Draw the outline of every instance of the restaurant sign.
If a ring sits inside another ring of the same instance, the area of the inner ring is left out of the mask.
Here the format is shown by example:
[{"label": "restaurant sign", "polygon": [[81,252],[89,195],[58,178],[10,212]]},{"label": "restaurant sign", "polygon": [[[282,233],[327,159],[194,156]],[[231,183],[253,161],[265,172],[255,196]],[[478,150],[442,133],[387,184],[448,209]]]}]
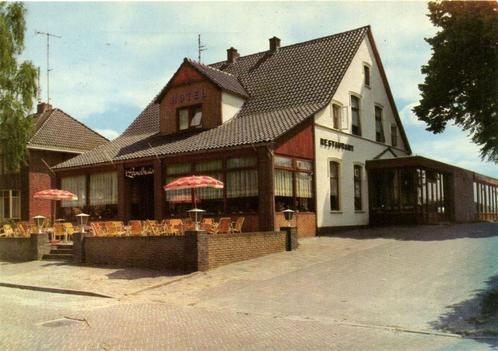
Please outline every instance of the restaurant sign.
[{"label": "restaurant sign", "polygon": [[332,147],[337,149],[341,149],[349,151],[353,151],[354,150],[354,146],[350,144],[340,143],[342,142],[337,142],[332,140],[321,138],[320,139],[320,145],[326,147]]},{"label": "restaurant sign", "polygon": [[132,179],[138,176],[142,176],[155,174],[154,173],[154,168],[152,167],[143,167],[139,168],[131,167],[133,168],[125,169],[125,176]]}]

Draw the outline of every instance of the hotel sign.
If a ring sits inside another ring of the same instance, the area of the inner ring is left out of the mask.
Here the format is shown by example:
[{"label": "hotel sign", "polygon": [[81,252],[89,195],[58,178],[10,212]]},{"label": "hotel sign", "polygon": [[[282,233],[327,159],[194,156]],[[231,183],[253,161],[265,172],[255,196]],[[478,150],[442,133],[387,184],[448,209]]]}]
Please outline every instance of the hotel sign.
[{"label": "hotel sign", "polygon": [[200,88],[189,92],[178,94],[171,96],[171,100],[170,100],[172,105],[185,104],[189,104],[199,102],[203,100],[207,97],[207,94],[204,88]]},{"label": "hotel sign", "polygon": [[332,140],[321,138],[320,139],[320,145],[326,147],[333,147],[333,148],[345,150],[350,151],[354,151],[354,146],[350,144],[340,143],[342,142],[337,142]]},{"label": "hotel sign", "polygon": [[155,174],[154,173],[154,168],[150,167],[142,167],[138,169],[137,169],[134,167],[130,168],[125,170],[125,176],[132,179],[138,176],[142,176]]}]

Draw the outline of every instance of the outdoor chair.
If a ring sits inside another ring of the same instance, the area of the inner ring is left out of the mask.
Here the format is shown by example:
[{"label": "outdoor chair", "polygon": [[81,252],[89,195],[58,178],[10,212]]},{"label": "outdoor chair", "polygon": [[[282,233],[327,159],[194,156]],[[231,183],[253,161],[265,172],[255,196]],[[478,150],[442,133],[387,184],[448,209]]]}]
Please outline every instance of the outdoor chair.
[{"label": "outdoor chair", "polygon": [[120,236],[125,233],[124,232],[120,232],[118,227],[114,224],[116,223],[112,221],[105,221],[104,224],[105,231],[108,236]]},{"label": "outdoor chair", "polygon": [[213,233],[215,234],[230,233],[231,231],[231,218],[229,217],[224,217],[220,218],[218,225],[215,227]]},{"label": "outdoor chair", "polygon": [[92,222],[91,224],[90,222],[91,232],[92,232],[94,236],[105,236],[105,234],[101,225],[99,222]]},{"label": "outdoor chair", "polygon": [[170,219],[165,223],[167,223],[170,229],[170,231],[176,235],[182,235],[183,233],[183,223],[181,219]]},{"label": "outdoor chair", "polygon": [[9,224],[5,224],[2,226],[3,232],[3,236],[8,237],[12,237],[14,235],[14,231],[11,225]]},{"label": "outdoor chair", "polygon": [[147,235],[153,236],[162,234],[161,233],[161,226],[157,224],[157,221],[153,220],[146,220],[145,222],[145,226],[147,231]]},{"label": "outdoor chair", "polygon": [[139,220],[131,220],[129,221],[130,231],[131,235],[143,235],[143,229],[142,222]]},{"label": "outdoor chair", "polygon": [[15,234],[20,236],[23,237],[28,237],[30,236],[30,232],[29,223],[27,222],[18,222],[16,223]]},{"label": "outdoor chair", "polygon": [[76,231],[72,223],[68,222],[65,222],[62,224],[66,235],[66,239],[65,239],[67,242],[67,239],[72,237],[72,236],[75,232]]},{"label": "outdoor chair", "polygon": [[126,229],[125,231],[124,223],[121,221],[113,221],[114,226],[115,230],[120,236],[126,234]]},{"label": "outdoor chair", "polygon": [[55,223],[54,225],[53,238],[51,239],[56,240],[60,240],[60,238],[64,239],[64,241],[67,241],[67,234],[64,228],[63,223]]},{"label": "outdoor chair", "polygon": [[245,219],[245,217],[238,217],[236,221],[232,223],[232,232],[237,233],[241,233],[242,231],[242,227],[244,223]]}]

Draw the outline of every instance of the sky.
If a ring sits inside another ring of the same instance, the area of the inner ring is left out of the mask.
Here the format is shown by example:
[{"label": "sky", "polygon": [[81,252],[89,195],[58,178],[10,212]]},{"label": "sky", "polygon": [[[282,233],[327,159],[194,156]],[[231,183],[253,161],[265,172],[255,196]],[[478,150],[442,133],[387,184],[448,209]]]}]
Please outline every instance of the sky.
[{"label": "sky", "polygon": [[50,93],[51,103],[111,139],[117,137],[137,116],[169,80],[186,56],[197,60],[197,35],[201,34],[202,41],[208,50],[202,53],[202,63],[212,63],[226,59],[226,49],[233,46],[243,55],[267,50],[269,37],[280,37],[284,46],[345,31],[366,25],[370,25],[401,117],[414,154],[421,155],[498,178],[498,164],[481,161],[478,146],[472,143],[467,134],[452,125],[443,133],[435,135],[426,131],[424,123],[417,120],[411,111],[420,99],[418,85],[424,81],[419,69],[430,59],[431,49],[424,39],[437,33],[427,17],[427,4],[423,2],[368,2],[114,2],[27,2],[27,29],[25,47],[21,59],[30,60],[41,69],[41,98],[46,101],[46,36],[35,35],[35,31],[47,32],[62,36],[50,40]]}]

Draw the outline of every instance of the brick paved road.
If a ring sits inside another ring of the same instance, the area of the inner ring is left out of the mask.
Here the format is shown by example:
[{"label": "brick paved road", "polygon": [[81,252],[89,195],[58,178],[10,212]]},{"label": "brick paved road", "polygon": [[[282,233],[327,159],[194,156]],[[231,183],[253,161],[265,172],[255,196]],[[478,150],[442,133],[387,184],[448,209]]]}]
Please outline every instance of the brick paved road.
[{"label": "brick paved road", "polygon": [[397,228],[401,240],[390,239],[321,238],[306,240],[297,252],[278,254],[227,266],[205,273],[200,273],[174,283],[117,300],[64,295],[0,288],[0,350],[236,350],[286,349],[309,350],[489,350],[498,344],[496,339],[474,340],[411,333],[389,329],[389,326],[440,333],[446,327],[464,326],[466,317],[476,308],[477,290],[488,288],[498,272],[498,261],[494,258],[498,249],[498,227],[494,225],[444,227],[422,227],[415,232],[408,228]]}]

